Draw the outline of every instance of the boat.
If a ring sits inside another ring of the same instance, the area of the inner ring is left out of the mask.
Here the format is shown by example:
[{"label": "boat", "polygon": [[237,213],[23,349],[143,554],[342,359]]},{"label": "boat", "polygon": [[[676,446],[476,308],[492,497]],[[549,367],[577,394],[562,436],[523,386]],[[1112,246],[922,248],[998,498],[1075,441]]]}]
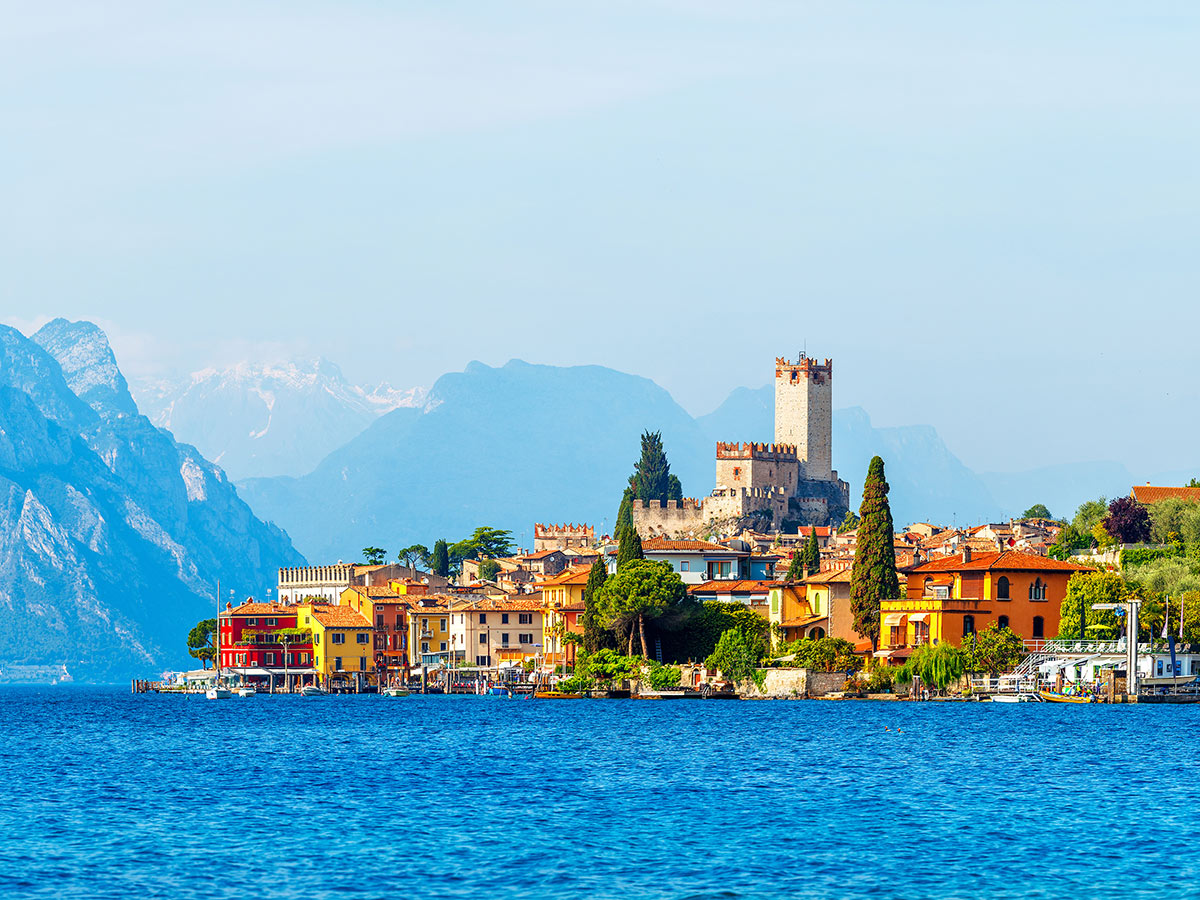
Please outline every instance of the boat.
[{"label": "boat", "polygon": [[323,689],[314,685],[305,685],[300,690],[300,694],[303,696],[319,696],[327,694]]},{"label": "boat", "polygon": [[253,696],[257,693],[255,689],[250,687],[244,687],[237,689],[236,694],[240,697],[249,697]]},{"label": "boat", "polygon": [[1040,702],[1040,698],[1035,695],[1027,693],[999,693],[991,695],[989,698],[990,702],[1003,703]]},{"label": "boat", "polygon": [[652,690],[643,691],[635,696],[639,699],[654,700],[681,700],[687,698],[687,692],[681,689],[656,691]]},{"label": "boat", "polygon": [[1096,697],[1088,695],[1072,695],[1060,694],[1049,691],[1042,690],[1037,693],[1043,701],[1048,702],[1082,704],[1098,702]]},{"label": "boat", "polygon": [[380,693],[384,696],[394,698],[409,697],[411,692],[406,689],[399,687],[389,687],[381,690]]},{"label": "boat", "polygon": [[570,693],[554,690],[546,690],[544,691],[535,691],[534,696],[537,699],[582,699],[583,694],[575,693]]},{"label": "boat", "polygon": [[228,699],[233,696],[233,691],[218,685],[214,687],[207,689],[205,693],[206,699],[213,700]]}]

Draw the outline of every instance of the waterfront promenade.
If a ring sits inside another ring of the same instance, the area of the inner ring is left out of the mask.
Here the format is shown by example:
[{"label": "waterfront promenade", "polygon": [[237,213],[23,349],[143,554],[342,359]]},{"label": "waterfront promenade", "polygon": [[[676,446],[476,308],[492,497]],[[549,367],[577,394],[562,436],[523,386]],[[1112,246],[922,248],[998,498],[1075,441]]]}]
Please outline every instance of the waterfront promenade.
[{"label": "waterfront promenade", "polygon": [[1200,765],[1191,749],[1200,714],[1192,708],[973,704],[767,703],[539,703],[470,696],[338,697],[265,696],[216,704],[187,696],[130,694],[127,688],[61,687],[0,689],[0,776],[14,788],[0,811],[0,895],[30,897],[401,897],[974,897],[1147,896],[1200,877],[1193,809],[1200,798]]}]

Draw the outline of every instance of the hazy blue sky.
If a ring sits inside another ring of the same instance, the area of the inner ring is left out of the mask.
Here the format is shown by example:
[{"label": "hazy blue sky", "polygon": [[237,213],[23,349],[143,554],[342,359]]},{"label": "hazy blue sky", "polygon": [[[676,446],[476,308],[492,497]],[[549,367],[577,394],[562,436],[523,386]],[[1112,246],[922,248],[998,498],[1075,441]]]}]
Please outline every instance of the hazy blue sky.
[{"label": "hazy blue sky", "polygon": [[4,3],[0,49],[0,318],[26,328],[51,315],[96,319],[110,330],[125,369],[144,375],[250,358],[325,354],[356,380],[423,385],[471,360],[601,363],[656,379],[693,412],[708,412],[734,387],[768,382],[776,353],[834,355],[836,405],[863,405],[878,424],[932,423],[970,467],[1009,470],[1077,459],[1118,459],[1140,474],[1191,465],[1200,436],[1196,345],[1200,186],[1200,12],[1186,3],[605,2],[536,3],[154,2]]}]

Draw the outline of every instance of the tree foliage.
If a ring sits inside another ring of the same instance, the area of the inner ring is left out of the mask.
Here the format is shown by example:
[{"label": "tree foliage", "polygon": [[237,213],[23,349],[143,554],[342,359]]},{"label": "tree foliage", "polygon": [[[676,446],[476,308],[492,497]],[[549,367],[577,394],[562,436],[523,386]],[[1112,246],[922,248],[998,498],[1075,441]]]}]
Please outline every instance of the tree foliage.
[{"label": "tree foliage", "polygon": [[430,562],[430,551],[426,546],[419,544],[414,544],[400,550],[397,555],[399,560],[411,568],[419,566],[428,566]]},{"label": "tree foliage", "polygon": [[[765,618],[741,603],[711,600],[694,606],[684,603],[667,612],[654,623],[656,632],[662,639],[664,658],[676,661],[703,660],[712,654],[722,633],[732,628],[742,629],[757,659],[761,659],[766,653],[769,646],[770,626]],[[664,623],[676,623],[677,627],[668,633],[662,630]]]},{"label": "tree foliage", "polygon": [[1059,639],[1080,639],[1080,610],[1082,605],[1085,617],[1084,625],[1086,631],[1083,638],[1102,639],[1116,638],[1119,630],[1118,620],[1113,611],[1093,609],[1095,604],[1120,603],[1130,593],[1130,587],[1120,575],[1108,572],[1076,572],[1070,578],[1065,596],[1060,606]]},{"label": "tree foliage", "polygon": [[1108,514],[1108,503],[1106,498],[1101,497],[1096,500],[1086,501],[1079,506],[1070,524],[1079,535],[1091,535],[1095,527]]},{"label": "tree foliage", "polygon": [[1139,543],[1149,541],[1151,534],[1151,521],[1147,508],[1130,497],[1116,497],[1109,505],[1107,514],[1101,523],[1105,531],[1120,543]]},{"label": "tree foliage", "polygon": [[598,598],[607,578],[607,571],[603,558],[598,557],[592,565],[584,592],[584,611],[582,616],[583,628],[583,643],[585,651],[592,654],[609,645],[612,639],[611,634],[602,624],[598,610]]},{"label": "tree foliage", "polygon": [[367,565],[381,565],[385,562],[386,556],[386,550],[378,547],[366,547],[362,549],[363,557]]},{"label": "tree foliage", "polygon": [[202,661],[202,668],[207,668],[209,663],[216,661],[217,645],[217,620],[213,618],[199,621],[190,631],[187,638],[187,644],[189,655]]},{"label": "tree foliage", "polygon": [[445,578],[449,573],[450,565],[447,542],[443,539],[440,539],[435,542],[430,565],[434,574]]},{"label": "tree foliage", "polygon": [[479,564],[478,575],[480,581],[494,581],[500,570],[500,565],[493,559],[485,559]]},{"label": "tree foliage", "polygon": [[630,563],[643,560],[644,556],[641,540],[636,529],[631,526],[625,529],[618,537],[619,543],[617,557],[617,567],[618,573]]},{"label": "tree foliage", "polygon": [[813,528],[805,545],[804,552],[804,563],[806,571],[805,574],[809,576],[819,574],[820,568],[821,554],[815,528]]},{"label": "tree foliage", "polygon": [[863,659],[855,654],[853,644],[844,639],[830,636],[818,638],[803,638],[781,647],[778,653],[784,657],[792,657],[790,665],[824,672],[855,671],[862,667]]},{"label": "tree foliage", "polygon": [[786,580],[792,582],[802,581],[805,576],[806,565],[805,554],[800,548],[794,550],[792,555],[786,575]]},{"label": "tree foliage", "polygon": [[[671,485],[671,473],[662,442],[661,432],[646,432],[641,435],[641,455],[630,478],[629,485],[634,498],[647,502],[654,500],[664,502],[670,499]],[[678,478],[674,481],[678,486]]]},{"label": "tree foliage", "polygon": [[640,636],[641,654],[646,657],[645,621],[656,618],[669,608],[684,601],[686,597],[686,587],[668,563],[634,559],[606,580],[598,593],[597,604],[601,619],[607,627],[618,627],[629,633],[629,644],[632,645],[634,631]]},{"label": "tree foliage", "polygon": [[1024,512],[1022,516],[1023,519],[1044,519],[1049,520],[1053,518],[1047,506],[1043,504],[1039,503],[1033,505]]},{"label": "tree foliage", "polygon": [[1047,555],[1052,558],[1062,560],[1067,560],[1073,551],[1086,549],[1092,546],[1092,535],[1080,533],[1073,525],[1068,524],[1061,528],[1055,542],[1047,549]]},{"label": "tree foliage", "polygon": [[998,674],[1012,670],[1026,655],[1022,638],[1006,627],[1000,627],[996,622],[992,622],[984,629],[971,635],[970,639],[964,641],[960,648],[964,654],[964,667],[967,672]]},{"label": "tree foliage", "polygon": [[627,487],[624,491],[622,497],[613,531],[613,535],[619,539],[626,528],[633,527],[632,512],[632,505],[633,493],[632,489]]},{"label": "tree foliage", "polygon": [[455,543],[447,549],[452,564],[458,564],[467,559],[491,559],[510,556],[513,552],[512,532],[491,527],[481,526],[476,528],[470,537]]},{"label": "tree foliage", "polygon": [[581,651],[577,657],[575,670],[576,676],[606,689],[611,689],[616,682],[629,678],[635,677],[640,670],[642,663],[640,658],[620,654],[611,649],[604,648],[595,652]]},{"label": "tree foliage", "polygon": [[680,687],[681,677],[681,671],[679,667],[659,664],[651,661],[646,676],[646,680],[652,690],[661,691]]},{"label": "tree foliage", "polygon": [[941,693],[965,673],[965,654],[961,649],[944,642],[936,645],[925,645],[919,648],[896,673],[896,682],[903,684],[912,683],[914,676],[919,677],[924,685]]},{"label": "tree foliage", "polygon": [[883,460],[878,455],[871,460],[864,485],[854,562],[851,572],[850,598],[854,630],[864,638],[869,638],[877,646],[880,624],[880,602],[885,599],[896,599],[899,595],[899,584],[896,568],[894,541],[894,526],[887,495],[889,487],[885,478]]},{"label": "tree foliage", "polygon": [[738,683],[751,676],[756,669],[759,660],[747,639],[744,631],[739,628],[732,628],[722,633],[713,652],[705,661],[706,667],[720,671],[731,682]]},{"label": "tree foliage", "polygon": [[678,477],[671,473],[668,478],[667,500],[681,501],[683,497],[682,485]]},{"label": "tree foliage", "polygon": [[1200,503],[1179,498],[1169,498],[1149,505],[1148,510],[1151,523],[1151,541],[1164,544],[1182,543],[1188,546],[1200,548]]},{"label": "tree foliage", "polygon": [[851,510],[848,510],[842,521],[839,525],[837,530],[841,533],[854,531],[858,528],[860,521],[859,516]]}]

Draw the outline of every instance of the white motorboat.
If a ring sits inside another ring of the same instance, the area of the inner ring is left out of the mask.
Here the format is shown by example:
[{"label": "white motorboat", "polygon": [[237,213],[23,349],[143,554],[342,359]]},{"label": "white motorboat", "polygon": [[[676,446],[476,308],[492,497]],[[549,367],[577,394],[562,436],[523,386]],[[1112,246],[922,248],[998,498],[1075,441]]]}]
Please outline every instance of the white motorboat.
[{"label": "white motorboat", "polygon": [[386,697],[397,698],[406,697],[410,696],[410,691],[404,688],[398,687],[390,687],[382,690],[381,694]]},{"label": "white motorboat", "polygon": [[233,695],[232,691],[223,687],[217,686],[212,688],[207,689],[205,695],[207,699],[212,700],[230,699]]},{"label": "white motorboat", "polygon": [[1027,693],[998,693],[990,696],[990,701],[1000,703],[1039,702],[1040,698],[1034,695]]},{"label": "white motorboat", "polygon": [[236,692],[238,697],[252,697],[257,693],[254,688],[246,687],[241,687]]},{"label": "white motorboat", "polygon": [[312,685],[307,685],[301,688],[300,693],[303,696],[319,696],[327,693],[319,687]]}]

